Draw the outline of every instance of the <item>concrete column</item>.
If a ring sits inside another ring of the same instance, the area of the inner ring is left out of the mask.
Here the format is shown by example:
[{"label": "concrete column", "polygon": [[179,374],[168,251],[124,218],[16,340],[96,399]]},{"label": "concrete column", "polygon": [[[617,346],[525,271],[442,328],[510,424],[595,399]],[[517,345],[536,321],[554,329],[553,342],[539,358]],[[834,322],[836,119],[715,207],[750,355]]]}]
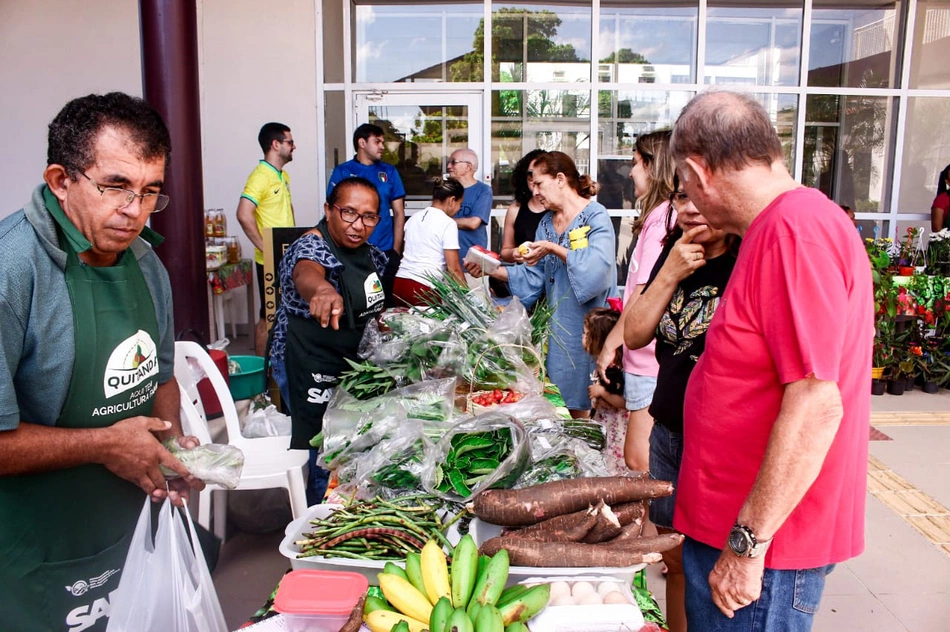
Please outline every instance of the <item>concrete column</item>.
[{"label": "concrete column", "polygon": [[192,328],[204,342],[209,342],[210,328],[204,246],[202,154],[201,141],[196,6],[194,2],[175,0],[139,0],[142,37],[143,87],[144,98],[162,114],[170,131],[172,146],[172,157],[166,176],[164,191],[172,198],[167,210],[152,216],[150,225],[167,239],[156,250],[168,271],[173,289],[176,333]]}]

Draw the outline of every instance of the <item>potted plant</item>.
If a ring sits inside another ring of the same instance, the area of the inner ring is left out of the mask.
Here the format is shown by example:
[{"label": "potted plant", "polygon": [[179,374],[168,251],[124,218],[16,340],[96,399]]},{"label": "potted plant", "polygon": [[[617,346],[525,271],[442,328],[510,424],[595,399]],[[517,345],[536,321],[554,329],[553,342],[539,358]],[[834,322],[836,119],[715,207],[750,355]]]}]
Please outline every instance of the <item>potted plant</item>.
[{"label": "potted plant", "polygon": [[944,229],[938,232],[930,234],[927,253],[927,271],[929,275],[940,277],[950,277],[950,229]]},{"label": "potted plant", "polygon": [[893,332],[894,326],[893,321],[879,318],[876,327],[876,331],[872,351],[871,391],[873,395],[884,395],[886,384],[884,373],[893,360]]},{"label": "potted plant", "polygon": [[947,370],[943,366],[942,354],[939,348],[937,341],[931,339],[926,341],[921,347],[921,353],[917,358],[917,365],[923,381],[922,391],[930,394],[937,393],[939,389],[938,376],[941,372]]},{"label": "potted plant", "polygon": [[913,276],[917,263],[919,250],[918,245],[922,231],[921,227],[908,227],[906,235],[904,240],[901,244],[898,262],[899,274],[902,276]]},{"label": "potted plant", "polygon": [[909,377],[915,376],[916,367],[916,354],[911,350],[912,346],[909,335],[910,331],[897,334],[893,337],[892,356],[889,368],[889,380],[887,388],[887,392],[893,395],[902,395],[906,389]]}]

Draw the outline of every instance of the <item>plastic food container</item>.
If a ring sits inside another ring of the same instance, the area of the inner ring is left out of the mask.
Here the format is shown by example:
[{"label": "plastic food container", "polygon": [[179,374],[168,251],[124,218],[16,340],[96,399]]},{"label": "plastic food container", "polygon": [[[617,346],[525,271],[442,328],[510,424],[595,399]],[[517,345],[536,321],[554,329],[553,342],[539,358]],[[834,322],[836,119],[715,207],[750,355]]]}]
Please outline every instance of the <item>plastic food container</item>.
[{"label": "plastic food container", "polygon": [[479,249],[476,245],[470,248],[465,257],[463,263],[475,263],[480,266],[484,274],[490,274],[496,270],[501,264],[500,260],[492,256],[482,249]]},{"label": "plastic food container", "polygon": [[226,260],[226,246],[206,246],[206,266],[207,270],[217,270],[225,264]]},{"label": "plastic food container", "polygon": [[240,372],[229,374],[229,389],[234,400],[250,399],[262,392],[266,389],[266,381],[264,373],[264,358],[259,356],[235,355],[230,356],[230,360],[237,363],[240,367]]},{"label": "plastic food container", "polygon": [[552,592],[549,605],[530,622],[531,632],[637,632],[644,626],[644,619],[630,588],[630,582],[617,576],[597,576],[581,575],[575,576],[532,577],[519,583],[527,584],[550,583]]},{"label": "plastic food container", "polygon": [[354,608],[368,588],[368,580],[361,574],[352,572],[313,570],[293,570],[282,579],[275,597],[274,608],[283,615],[287,632],[338,632],[346,622]]}]

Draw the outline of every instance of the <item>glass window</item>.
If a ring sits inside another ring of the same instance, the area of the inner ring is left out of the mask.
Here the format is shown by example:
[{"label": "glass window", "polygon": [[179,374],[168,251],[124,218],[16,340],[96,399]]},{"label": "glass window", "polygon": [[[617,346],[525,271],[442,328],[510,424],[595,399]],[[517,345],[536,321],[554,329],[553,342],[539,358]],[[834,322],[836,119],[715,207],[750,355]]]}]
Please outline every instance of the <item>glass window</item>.
[{"label": "glass window", "polygon": [[324,82],[329,83],[344,83],[344,73],[345,66],[342,62],[344,46],[343,37],[344,32],[343,3],[338,0],[322,0],[322,9],[321,18],[323,35]]},{"label": "glass window", "polygon": [[603,82],[642,83],[691,83],[695,74],[698,6],[643,7],[631,6],[629,0],[609,0],[601,3],[600,20],[600,49],[597,53],[599,78]]},{"label": "glass window", "polygon": [[801,3],[769,3],[760,9],[750,6],[736,7],[734,2],[726,0],[714,0],[708,3],[707,16],[706,54],[704,83],[711,84],[797,86],[799,77],[801,26],[803,9]]},{"label": "glass window", "polygon": [[927,89],[950,89],[950,67],[947,62],[950,57],[950,0],[918,1],[916,15],[916,24],[914,29],[910,79],[910,88]]},{"label": "glass window", "polygon": [[950,113],[950,98],[909,98],[901,168],[901,183],[898,208],[898,213],[929,213],[936,193],[939,174],[950,162]]},{"label": "glass window", "polygon": [[602,155],[611,156],[632,156],[636,139],[640,135],[659,129],[672,128],[680,112],[693,96],[694,92],[678,91],[640,90],[642,91],[600,91],[598,100],[599,116],[599,147]]},{"label": "glass window", "polygon": [[492,92],[492,156],[493,176],[492,185],[496,196],[511,196],[510,174],[514,166],[523,155],[536,148],[552,151],[562,151],[572,157],[581,173],[588,173],[590,161],[590,90],[497,90]]},{"label": "glass window", "polygon": [[783,147],[784,161],[786,167],[790,173],[794,173],[795,144],[797,119],[798,96],[788,94],[773,94],[759,93],[754,95],[763,106],[769,114]]},{"label": "glass window", "polygon": [[469,108],[464,106],[414,105],[410,106],[370,105],[368,109],[369,122],[381,126],[385,132],[386,148],[382,160],[396,166],[407,193],[407,200],[430,200],[432,189],[429,180],[446,172],[445,160],[457,149],[469,147]]},{"label": "glass window", "polygon": [[896,51],[893,46],[896,24],[899,20],[899,4],[889,0],[865,0],[860,4],[844,5],[838,0],[815,0],[814,5],[810,38],[808,86],[887,88],[896,85],[895,75],[898,70],[896,59]]},{"label": "glass window", "polygon": [[455,3],[451,4],[392,5],[388,4],[356,4],[354,13],[356,22],[354,44],[355,82],[445,82],[481,80],[481,67],[484,54],[481,24],[483,17],[481,3]]},{"label": "glass window", "polygon": [[890,189],[887,175],[888,155],[891,149],[891,118],[894,108],[894,100],[886,97],[822,95],[809,95],[806,100],[806,119],[803,173],[803,183],[807,186],[816,187],[837,203],[850,206],[856,213],[886,211],[886,197]]},{"label": "glass window", "polygon": [[551,4],[542,2],[524,2],[517,5],[494,3],[492,18],[492,77],[495,82],[573,82],[590,80],[591,39],[591,7],[589,2],[571,4],[567,2],[555,4],[556,10],[551,10]]}]

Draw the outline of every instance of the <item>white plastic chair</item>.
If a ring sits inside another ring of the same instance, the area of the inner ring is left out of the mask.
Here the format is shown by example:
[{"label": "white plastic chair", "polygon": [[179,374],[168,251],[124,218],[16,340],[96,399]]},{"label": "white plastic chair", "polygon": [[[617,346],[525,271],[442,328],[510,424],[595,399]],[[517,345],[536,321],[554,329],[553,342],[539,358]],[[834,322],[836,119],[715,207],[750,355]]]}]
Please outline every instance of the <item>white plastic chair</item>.
[{"label": "white plastic chair", "polygon": [[[237,489],[266,489],[280,487],[288,490],[292,514],[296,518],[306,514],[307,508],[305,486],[308,456],[307,450],[289,450],[290,436],[255,438],[246,438],[241,434],[239,418],[229,389],[213,360],[201,346],[192,341],[177,341],[175,352],[175,375],[182,393],[181,411],[184,433],[196,436],[202,443],[211,442],[206,416],[188,360],[193,358],[207,375],[220,402],[228,437],[228,443],[240,449],[245,454],[245,463]],[[199,495],[198,522],[207,529],[210,522],[212,504],[214,508],[214,533],[223,540],[225,536],[227,506],[226,489],[216,485],[209,485]]]}]

